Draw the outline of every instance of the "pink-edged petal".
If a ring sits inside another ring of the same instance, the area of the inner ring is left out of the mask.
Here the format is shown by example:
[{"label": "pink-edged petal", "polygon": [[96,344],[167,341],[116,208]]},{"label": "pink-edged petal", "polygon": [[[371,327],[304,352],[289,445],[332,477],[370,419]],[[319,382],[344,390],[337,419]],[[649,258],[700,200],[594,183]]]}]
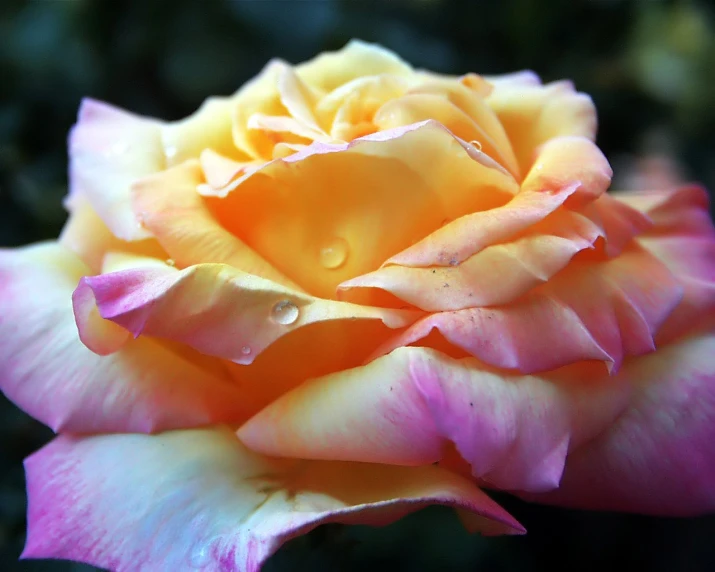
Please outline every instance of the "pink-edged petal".
[{"label": "pink-edged petal", "polygon": [[[415,321],[421,314],[414,311],[363,306],[317,298],[284,287],[263,278],[220,264],[201,264],[181,270],[166,266],[142,267],[82,278],[74,297],[84,303],[91,293],[102,317],[122,326],[137,336],[141,334],[160,337],[187,344],[205,354],[221,357],[242,364],[249,364],[266,348],[291,331],[326,321],[372,320],[381,322],[388,328],[403,328]],[[80,322],[80,332],[87,326]]]},{"label": "pink-edged petal", "polygon": [[72,130],[69,141],[70,167],[70,193],[67,203],[71,212],[77,199],[86,199],[115,236],[124,240],[136,240],[149,237],[148,233],[139,223],[131,207],[130,187],[136,180],[164,169],[165,158],[161,140],[161,122],[138,116],[101,102],[85,98],[80,109],[77,123]]},{"label": "pink-edged petal", "polygon": [[[513,177],[489,157],[455,136],[439,123],[427,121],[369,135],[341,145],[316,143],[288,157],[270,162],[262,168],[242,176],[225,188],[226,198],[207,197],[207,201],[221,224],[262,256],[286,276],[313,294],[326,298],[335,296],[336,287],[345,280],[378,268],[390,256],[439,228],[444,221],[505,204],[519,189]],[[344,245],[345,255],[339,264],[324,264],[321,252],[336,242]]]},{"label": "pink-edged petal", "polygon": [[541,85],[534,83],[533,77],[521,76],[528,81],[493,81],[494,89],[487,99],[488,104],[494,109],[508,136],[522,172],[528,172],[533,162],[535,149],[550,139],[561,136],[581,136],[594,140],[597,122],[594,104],[588,95],[577,92],[570,82],[564,81]]},{"label": "pink-edged petal", "polygon": [[395,265],[385,266],[374,272],[351,279],[340,285],[344,299],[350,299],[355,289],[376,288],[386,291],[423,310],[430,311],[458,310],[478,306],[489,306],[512,302],[536,286],[547,281],[566,266],[578,252],[594,248],[594,243],[604,232],[590,220],[577,213],[564,211],[551,215],[545,224],[536,226],[525,235],[507,242],[487,246],[460,263],[458,256],[450,255],[447,250],[439,250],[433,254],[442,265],[447,261],[448,266],[414,267]]},{"label": "pink-edged petal", "polygon": [[[247,400],[216,361],[185,351],[180,355],[150,340],[129,341],[121,350],[109,357],[101,357],[90,351],[79,339],[72,307],[72,292],[78,281],[90,271],[75,255],[55,244],[46,244],[21,249],[0,251],[0,388],[7,397],[21,408],[56,431],[89,432],[134,431],[146,432],[172,428],[196,426],[214,422],[237,422],[253,412]],[[126,340],[125,334],[89,310],[84,317],[88,334],[97,340],[99,350],[114,349]]]},{"label": "pink-edged petal", "polygon": [[709,513],[715,510],[715,446],[715,335],[711,334],[684,339],[662,348],[653,354],[633,360],[625,366],[618,376],[634,387],[633,396],[628,407],[611,426],[598,437],[569,455],[563,479],[558,490],[544,495],[528,495],[529,500],[589,509],[628,511],[658,515],[687,516]]},{"label": "pink-edged petal", "polygon": [[472,358],[457,360],[430,349],[413,347],[399,349],[364,366],[314,379],[284,395],[264,409],[239,429],[238,435],[249,447],[264,454],[310,459],[335,459],[403,465],[430,464],[442,459],[450,442],[469,464],[473,475],[499,488],[535,491],[548,490],[557,487],[569,447],[584,443],[606,427],[627,404],[628,386],[604,380],[605,370],[593,379],[588,371],[562,372],[560,376],[524,376],[491,370]]},{"label": "pink-edged petal", "polygon": [[708,209],[709,205],[707,192],[700,187],[690,186],[670,191],[635,193],[621,193],[614,195],[615,199],[647,214],[654,222],[653,227],[637,238],[640,244],[660,259],[673,273],[684,288],[683,300],[662,327],[657,339],[660,343],[665,343],[685,334],[699,330],[708,331],[715,327],[715,229]]},{"label": "pink-edged petal", "polygon": [[405,250],[389,258],[383,266],[398,265],[413,267],[448,266],[455,266],[487,247],[499,243],[506,242],[509,238],[541,221],[558,209],[570,195],[577,191],[577,186],[572,184],[552,192],[528,191],[519,192],[506,204],[496,208],[469,214],[447,224]]},{"label": "pink-edged petal", "polygon": [[653,225],[652,219],[643,213],[614,198],[613,194],[603,194],[583,209],[584,214],[593,220],[603,228],[605,241],[605,253],[611,257],[619,255],[633,239],[650,229]]},{"label": "pink-edged petal", "polygon": [[353,463],[299,461],[268,459],[246,449],[228,428],[170,432],[155,436],[131,435],[98,436],[81,438],[61,436],[26,460],[29,499],[28,518],[29,534],[23,557],[72,559],[115,570],[155,572],[191,569],[230,572],[258,572],[265,561],[288,539],[306,533],[324,522],[383,525],[430,504],[444,504],[472,513],[471,529],[487,534],[522,534],[523,528],[470,481],[438,467],[407,468]]},{"label": "pink-edged petal", "polygon": [[430,315],[418,321],[379,349],[375,355],[380,355],[423,339],[434,329],[438,329],[448,341],[487,363],[502,368],[515,369],[527,373],[542,371],[583,360],[603,360],[614,371],[625,356],[646,353],[655,349],[654,337],[662,324],[682,299],[683,288],[671,272],[655,257],[635,244],[617,258],[602,260],[576,260],[546,283],[535,288],[517,301],[503,306],[473,308]]},{"label": "pink-edged petal", "polygon": [[133,200],[134,208],[143,225],[148,229],[180,268],[202,263],[223,263],[293,288],[300,288],[286,278],[262,257],[238,238],[222,227],[215,219],[196,190],[204,181],[199,163],[193,159],[150,177],[145,178],[133,186]]}]

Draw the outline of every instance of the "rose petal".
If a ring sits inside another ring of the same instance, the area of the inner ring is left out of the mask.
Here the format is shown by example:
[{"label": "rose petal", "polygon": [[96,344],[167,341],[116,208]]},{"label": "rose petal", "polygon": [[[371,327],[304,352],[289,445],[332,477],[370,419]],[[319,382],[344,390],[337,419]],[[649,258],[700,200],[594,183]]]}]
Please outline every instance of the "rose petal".
[{"label": "rose petal", "polygon": [[544,495],[529,495],[529,500],[590,509],[628,511],[657,515],[690,516],[715,511],[715,488],[713,482],[715,467],[715,336],[710,333],[704,336],[685,339],[660,349],[655,353],[629,362],[619,376],[633,386],[634,394],[628,408],[604,433],[569,456],[562,482],[558,490]]},{"label": "rose petal", "polygon": [[[505,204],[519,190],[514,179],[487,155],[476,158],[469,154],[470,145],[456,138],[440,124],[429,121],[364,137],[344,145],[314,144],[284,159],[272,161],[260,169],[238,179],[226,188],[227,198],[207,198],[219,221],[284,274],[313,294],[326,298],[334,296],[337,285],[345,280],[377,268],[390,256],[437,229],[446,218],[455,219],[465,214]],[[344,255],[339,261],[326,263],[320,253],[339,242]]]},{"label": "rose petal", "polygon": [[594,140],[596,131],[596,112],[591,98],[585,94],[576,92],[572,84],[564,81],[543,85],[535,85],[532,77],[526,75],[517,80],[493,81],[494,89],[486,102],[494,109],[508,136],[522,172],[528,172],[534,160],[533,153],[540,145],[555,137],[568,135],[581,136]]},{"label": "rose petal", "polygon": [[700,187],[690,186],[671,191],[640,193],[621,193],[614,195],[617,200],[645,212],[654,222],[652,228],[638,237],[639,243],[656,256],[672,271],[684,288],[683,300],[659,331],[658,343],[666,343],[690,332],[711,331],[715,324],[715,229],[708,209],[709,205],[707,192]]},{"label": "rose petal", "polygon": [[581,205],[591,202],[603,195],[609,187],[612,175],[612,170],[604,155],[594,143],[585,137],[579,136],[557,136],[534,148],[535,159],[520,188],[525,191],[536,190],[554,192],[578,184],[576,192],[569,199],[569,203]]},{"label": "rose petal", "polygon": [[289,65],[280,60],[271,60],[257,76],[242,86],[232,98],[231,126],[234,145],[252,159],[263,160],[272,157],[272,149],[276,142],[274,138],[260,130],[248,129],[249,118],[256,113],[275,116],[286,115],[287,111],[281,102],[280,93],[278,89],[278,78]]},{"label": "rose petal", "polygon": [[67,201],[70,211],[74,210],[76,201],[80,198],[87,200],[95,211],[116,237],[125,240],[136,240],[146,238],[150,235],[139,224],[131,208],[130,186],[134,181],[165,168],[165,159],[161,141],[161,123],[155,120],[138,116],[101,102],[86,99],[82,102],[77,122],[70,135],[69,143],[71,191]]},{"label": "rose petal", "polygon": [[[438,121],[444,125],[455,135],[469,142],[478,141],[480,151],[487,154],[502,165],[518,180],[520,175],[510,144],[494,113],[482,99],[460,84],[455,82],[451,87],[452,94],[445,88],[423,85],[410,89],[407,94],[384,103],[375,114],[373,120],[374,125],[381,130],[393,128],[431,119]],[[461,87],[461,91],[456,88]]]},{"label": "rose petal", "polygon": [[313,462],[268,459],[247,450],[228,429],[212,429],[174,432],[155,436],[123,435],[78,438],[61,436],[26,460],[29,500],[29,532],[23,558],[67,558],[121,571],[185,570],[189,569],[258,571],[265,561],[283,542],[327,522],[357,523],[383,525],[430,504],[453,506],[474,513],[473,528],[485,534],[519,534],[524,529],[499,506],[467,480],[438,467],[407,468],[347,463]]},{"label": "rose petal", "polygon": [[411,79],[387,74],[358,77],[332,90],[316,103],[314,112],[320,124],[330,133],[333,138],[344,141],[349,141],[355,138],[377,130],[372,119],[381,106],[385,103],[404,94],[411,83]]},{"label": "rose petal", "polygon": [[95,273],[100,271],[105,254],[109,251],[122,251],[139,255],[165,259],[169,257],[155,239],[138,240],[129,242],[118,239],[100,218],[86,199],[77,197],[73,202],[72,210],[58,240],[61,245],[73,252]]},{"label": "rose petal", "polygon": [[340,285],[344,299],[351,299],[353,289],[376,288],[390,292],[399,298],[423,310],[430,311],[458,310],[478,306],[490,306],[512,302],[539,284],[544,283],[564,268],[578,252],[593,247],[595,240],[603,236],[603,231],[588,219],[576,213],[568,211],[551,215],[548,221],[529,230],[528,234],[505,243],[490,245],[460,262],[459,257],[441,249],[433,253],[437,261],[450,266],[414,267],[395,265],[385,266],[376,271],[349,280]]},{"label": "rose petal", "polygon": [[378,270],[346,281],[339,286],[345,300],[353,299],[355,289],[376,288],[390,292],[399,298],[424,310],[432,311],[455,310],[477,306],[487,306],[508,303],[550,278],[565,267],[577,252],[593,248],[597,239],[606,237],[604,230],[587,217],[567,209],[557,210],[578,188],[577,183],[553,193],[538,191],[522,191],[504,206],[464,216],[444,226],[401,253],[392,257]]},{"label": "rose petal", "polygon": [[255,274],[289,287],[299,289],[240,239],[221,227],[204,204],[204,200],[197,192],[197,188],[203,181],[199,162],[188,161],[136,183],[133,188],[134,207],[144,226],[149,230],[179,267],[186,267],[194,264],[211,262],[231,265],[246,272]]},{"label": "rose petal", "polygon": [[[214,359],[198,356],[185,348],[178,354],[155,342],[148,340],[129,341],[121,350],[109,357],[99,357],[84,346],[78,337],[71,302],[72,291],[81,277],[90,271],[75,255],[52,243],[14,250],[0,251],[0,387],[7,397],[31,415],[57,431],[86,432],[138,431],[145,432],[217,422],[237,422],[253,412],[247,396],[242,394]],[[113,324],[109,324],[95,316],[90,324],[96,337],[123,335]],[[104,344],[118,343],[105,337]]]},{"label": "rose petal", "polygon": [[325,92],[331,91],[339,86],[359,77],[387,74],[398,76],[406,76],[412,73],[412,68],[392,52],[376,44],[372,44],[352,39],[344,48],[334,52],[326,52],[311,60],[295,67],[295,71],[298,77],[312,87]]},{"label": "rose petal", "polygon": [[[135,268],[81,279],[74,300],[85,302],[91,291],[102,317],[123,326],[136,337],[141,334],[161,337],[190,345],[204,354],[221,357],[242,364],[250,364],[264,349],[289,332],[318,322],[338,320],[379,320],[389,328],[402,328],[412,323],[420,316],[419,312],[363,306],[315,298],[229,266],[217,264],[201,264],[179,271],[170,267]],[[80,332],[85,329],[85,324],[79,321]],[[78,319],[87,310],[77,313]]]},{"label": "rose petal", "polygon": [[537,86],[541,86],[541,81],[538,75],[534,72],[530,70],[523,70],[521,71],[492,76],[483,76],[483,78],[495,87],[504,88],[508,87]]},{"label": "rose petal", "polygon": [[232,134],[232,115],[237,96],[229,97],[212,97],[207,99],[196,112],[184,119],[176,122],[166,123],[161,126],[161,133],[162,143],[168,167],[177,165],[189,159],[197,159],[203,151],[208,150],[232,159],[240,161],[246,161],[250,158],[234,145]]},{"label": "rose petal", "polygon": [[573,260],[569,266],[521,298],[505,306],[479,307],[430,315],[416,322],[376,352],[375,357],[425,338],[435,327],[450,342],[489,364],[528,373],[548,370],[581,360],[603,360],[611,370],[616,370],[625,355],[638,355],[654,350],[654,335],[683,297],[682,287],[670,271],[655,256],[633,244],[617,258],[602,260]]},{"label": "rose petal", "polygon": [[625,407],[629,386],[603,379],[605,372],[589,380],[588,370],[576,370],[577,379],[567,373],[540,376],[524,376],[490,370],[473,359],[456,360],[426,348],[401,348],[362,367],[325,376],[301,385],[272,403],[240,428],[238,435],[249,447],[264,454],[300,458],[345,460],[405,465],[419,465],[433,463],[443,458],[447,444],[451,442],[471,466],[473,475],[499,488],[539,491],[553,488],[558,485],[569,445],[579,444],[596,435]]}]

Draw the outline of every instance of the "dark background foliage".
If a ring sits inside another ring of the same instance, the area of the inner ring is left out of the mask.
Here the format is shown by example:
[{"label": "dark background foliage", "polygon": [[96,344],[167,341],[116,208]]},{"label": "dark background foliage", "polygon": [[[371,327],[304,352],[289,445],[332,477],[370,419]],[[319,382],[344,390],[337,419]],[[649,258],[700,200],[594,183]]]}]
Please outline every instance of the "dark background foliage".
[{"label": "dark background foliage", "polygon": [[[0,6],[0,246],[12,246],[56,236],[66,216],[60,202],[67,189],[65,139],[82,96],[92,96],[138,112],[172,120],[190,114],[207,95],[231,93],[275,56],[297,63],[356,37],[386,45],[415,65],[447,73],[474,71],[487,74],[531,68],[547,80],[569,78],[595,99],[600,119],[599,144],[616,168],[616,182],[630,182],[639,156],[666,156],[684,178],[715,186],[715,9],[705,1],[618,0],[518,0],[508,1],[449,0],[379,1],[355,0],[176,0],[172,1],[4,0]],[[373,567],[402,571],[472,570],[491,571],[537,571],[559,567],[584,571],[625,566],[637,570],[674,571],[715,571],[715,518],[671,519],[566,510],[535,506],[501,495],[498,500],[530,530],[526,537],[485,539],[466,534],[449,511],[433,507],[384,529],[326,526],[288,544],[267,564],[266,570],[362,570]],[[76,571],[93,569],[84,565],[47,561],[16,562],[24,540],[25,495],[21,459],[51,438],[51,432],[20,412],[0,396],[0,571]]]}]

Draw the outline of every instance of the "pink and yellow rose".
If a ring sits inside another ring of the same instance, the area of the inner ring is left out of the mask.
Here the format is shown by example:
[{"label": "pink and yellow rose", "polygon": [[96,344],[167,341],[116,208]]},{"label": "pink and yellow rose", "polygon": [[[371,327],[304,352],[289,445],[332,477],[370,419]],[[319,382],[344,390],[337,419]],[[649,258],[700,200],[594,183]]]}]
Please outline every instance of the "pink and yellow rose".
[{"label": "pink and yellow rose", "polygon": [[594,142],[597,118],[591,100],[566,81],[543,85],[534,74],[450,77],[416,70],[381,47],[356,42],[295,67],[276,60],[232,96],[211,98],[193,115],[174,124],[140,117],[96,101],[84,101],[70,139],[70,217],[58,241],[0,253],[0,387],[12,401],[59,433],[55,440],[28,459],[29,534],[24,556],[68,558],[118,570],[256,570],[283,541],[328,521],[383,524],[433,502],[457,507],[466,527],[487,534],[522,534],[522,527],[481,489],[504,489],[527,499],[571,506],[687,516],[715,510],[715,237],[704,190],[693,186],[658,192],[607,194],[612,169]]}]

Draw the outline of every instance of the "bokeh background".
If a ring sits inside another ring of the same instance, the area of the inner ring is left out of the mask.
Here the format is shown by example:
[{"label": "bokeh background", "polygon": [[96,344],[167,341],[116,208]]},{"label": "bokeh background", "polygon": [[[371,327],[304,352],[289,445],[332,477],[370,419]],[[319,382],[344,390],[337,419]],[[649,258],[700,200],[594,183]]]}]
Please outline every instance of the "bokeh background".
[{"label": "bokeh background", "polygon": [[[141,113],[173,121],[189,114],[209,95],[231,93],[274,56],[296,63],[327,49],[337,49],[354,37],[384,44],[415,65],[446,73],[474,71],[487,74],[533,68],[546,80],[569,78],[595,99],[600,119],[599,143],[617,171],[614,187],[630,188],[666,185],[678,180],[698,180],[715,189],[715,5],[703,1],[615,0],[516,0],[512,1],[444,0],[202,0],[145,1],[41,0],[4,0],[0,5],[0,246],[12,246],[56,236],[66,217],[60,201],[66,191],[66,136],[83,95],[98,98]],[[715,571],[715,518],[671,519],[565,510],[530,505],[499,495],[504,506],[530,530],[526,537],[486,539],[466,534],[448,509],[431,508],[384,529],[328,525],[289,543],[266,565],[266,571],[311,570],[478,571],[601,570],[616,567],[653,571]],[[19,411],[0,395],[0,571],[89,571],[92,566],[50,561],[17,562],[24,540],[25,491],[21,460],[51,438],[51,432]]]}]

